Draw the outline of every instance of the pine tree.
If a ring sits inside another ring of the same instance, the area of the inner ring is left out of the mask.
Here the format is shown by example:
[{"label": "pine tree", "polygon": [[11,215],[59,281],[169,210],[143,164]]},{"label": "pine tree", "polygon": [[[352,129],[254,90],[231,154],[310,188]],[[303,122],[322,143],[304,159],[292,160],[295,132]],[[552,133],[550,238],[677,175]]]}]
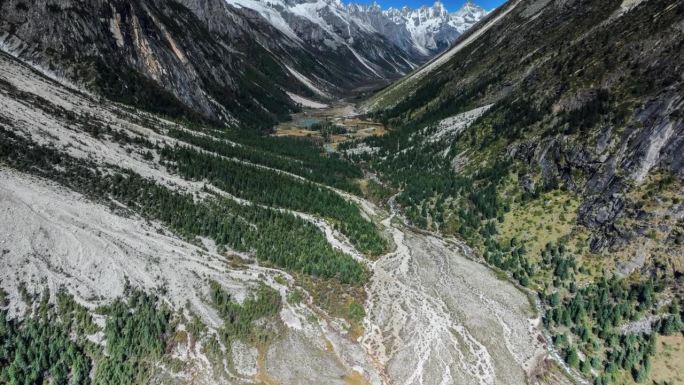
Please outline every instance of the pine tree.
[{"label": "pine tree", "polygon": [[577,368],[579,363],[579,357],[576,348],[573,346],[570,347],[566,349],[565,359],[568,365],[573,368]]}]

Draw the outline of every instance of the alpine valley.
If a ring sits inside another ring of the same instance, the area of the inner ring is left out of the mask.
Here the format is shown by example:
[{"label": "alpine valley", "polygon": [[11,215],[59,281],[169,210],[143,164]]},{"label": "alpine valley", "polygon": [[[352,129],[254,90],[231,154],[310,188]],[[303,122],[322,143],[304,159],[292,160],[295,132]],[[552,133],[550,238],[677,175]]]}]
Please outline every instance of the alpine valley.
[{"label": "alpine valley", "polygon": [[510,0],[489,11],[469,1],[457,9],[439,2],[416,9],[317,0],[0,0],[0,384],[23,385],[235,384],[276,385],[448,385],[684,384],[684,0]]},{"label": "alpine valley", "polygon": [[234,127],[269,128],[298,109],[299,97],[331,100],[370,84],[382,84],[402,76],[444,49],[464,31],[486,14],[484,10],[471,4],[450,15],[440,3],[414,11],[382,11],[376,6],[365,7],[321,0],[316,2],[268,2],[239,0],[119,1],[39,1],[3,1],[0,31],[0,44],[11,54],[64,78],[87,87],[110,99],[176,118],[189,118]]}]

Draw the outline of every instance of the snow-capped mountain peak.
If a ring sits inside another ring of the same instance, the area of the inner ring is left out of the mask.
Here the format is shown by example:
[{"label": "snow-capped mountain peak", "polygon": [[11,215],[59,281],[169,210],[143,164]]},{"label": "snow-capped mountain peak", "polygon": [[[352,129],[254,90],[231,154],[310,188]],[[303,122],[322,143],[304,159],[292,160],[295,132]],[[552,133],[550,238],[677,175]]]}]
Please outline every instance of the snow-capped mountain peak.
[{"label": "snow-capped mountain peak", "polygon": [[300,44],[313,48],[318,51],[348,51],[359,63],[362,67],[374,74],[382,71],[382,67],[395,73],[402,74],[444,50],[461,34],[486,14],[485,10],[470,2],[454,13],[450,13],[442,3],[437,1],[431,6],[424,6],[414,10],[408,7],[383,9],[377,2],[367,5],[350,3],[346,4],[339,0],[225,0],[230,4],[242,8],[249,8],[259,13],[275,27]]},{"label": "snow-capped mountain peak", "polygon": [[476,23],[487,14],[487,11],[471,2],[467,2],[462,8],[450,14],[442,2],[437,1],[430,7],[424,6],[414,10],[408,7],[402,7],[401,9],[391,8],[382,13],[396,24],[404,26],[410,36],[411,44],[420,54],[427,56],[435,55],[445,49],[461,34]]}]

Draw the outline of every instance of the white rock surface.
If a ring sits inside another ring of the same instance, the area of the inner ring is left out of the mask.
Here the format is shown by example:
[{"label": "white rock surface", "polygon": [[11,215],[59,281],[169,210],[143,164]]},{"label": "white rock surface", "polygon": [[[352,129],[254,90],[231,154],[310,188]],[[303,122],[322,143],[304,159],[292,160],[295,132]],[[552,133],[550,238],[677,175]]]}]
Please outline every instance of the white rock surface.
[{"label": "white rock surface", "polygon": [[544,354],[544,349],[538,338],[540,334],[532,320],[534,316],[527,296],[508,282],[497,279],[492,271],[478,263],[466,258],[467,248],[458,243],[415,231],[393,222],[390,217],[382,222],[389,227],[397,247],[396,251],[381,258],[373,265],[373,276],[367,290],[365,330],[363,344],[376,361],[380,370],[390,378],[392,384],[508,384],[515,385],[525,383],[526,373],[536,364],[538,357]]}]

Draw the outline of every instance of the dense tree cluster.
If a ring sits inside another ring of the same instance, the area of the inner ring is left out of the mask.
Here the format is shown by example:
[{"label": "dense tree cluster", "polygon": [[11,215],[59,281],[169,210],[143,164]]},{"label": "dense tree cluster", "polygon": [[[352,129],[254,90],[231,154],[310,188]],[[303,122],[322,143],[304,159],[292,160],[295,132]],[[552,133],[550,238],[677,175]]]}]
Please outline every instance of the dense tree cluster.
[{"label": "dense tree cluster", "polygon": [[[352,160],[369,162],[370,167],[401,191],[396,200],[401,205],[407,218],[416,226],[436,229],[448,234],[458,234],[466,240],[477,243],[496,232],[492,219],[498,219],[508,207],[500,199],[498,190],[501,179],[510,172],[510,160],[499,160],[478,164],[478,168],[456,173],[452,161],[461,152],[472,148],[477,143],[481,145],[497,143],[513,134],[511,130],[504,127],[508,123],[517,121],[516,130],[521,132],[525,124],[531,124],[542,118],[542,107],[535,107],[523,100],[515,103],[517,107],[509,110],[504,103],[495,105],[489,112],[476,120],[468,130],[439,140],[422,140],[438,131],[437,121],[444,116],[438,111],[432,111],[419,120],[411,119],[402,122],[386,136],[372,137],[366,140],[368,146],[379,149],[379,153],[374,156],[364,155],[352,156]],[[450,106],[443,108],[451,114],[461,112]]]},{"label": "dense tree cluster", "polygon": [[528,286],[530,282],[530,278],[537,270],[537,265],[526,257],[527,251],[524,245],[520,243],[514,238],[507,244],[502,244],[493,239],[488,233],[485,243],[485,251],[484,256],[486,261],[492,265],[506,271],[511,272],[514,279],[524,286]]},{"label": "dense tree cluster", "polygon": [[313,131],[318,131],[321,135],[325,142],[330,143],[332,139],[333,135],[340,135],[345,134],[348,132],[347,128],[343,126],[337,125],[331,122],[326,122],[322,123],[315,123],[308,128]]},{"label": "dense tree cluster", "polygon": [[[87,344],[82,338],[84,334],[93,332],[90,317],[85,309],[77,305],[61,293],[57,307],[49,303],[49,292],[44,292],[23,320],[9,318],[8,311],[0,308],[0,383],[14,385],[51,383],[57,385],[80,385],[90,384],[90,373],[92,365]],[[74,340],[71,335],[81,336]]]},{"label": "dense tree cluster", "polygon": [[[288,138],[262,137],[250,139],[253,134],[247,134],[247,139],[224,134],[221,137],[230,137],[231,141],[235,140],[237,144],[230,144],[219,138],[197,135],[185,130],[173,129],[168,131],[168,135],[208,151],[230,158],[238,159],[299,175],[312,181],[321,183],[353,193],[359,193],[359,187],[355,180],[363,176],[361,172],[357,167],[334,156],[326,156],[322,154],[322,149],[312,145],[310,141],[298,140],[293,141]],[[272,146],[260,145],[267,148],[253,147],[261,141],[269,142],[274,141],[281,146],[275,148],[276,153],[271,151]],[[295,147],[289,151],[287,147]]]},{"label": "dense tree cluster", "polygon": [[379,255],[387,249],[387,243],[373,223],[363,218],[358,207],[327,188],[293,178],[277,171],[246,165],[186,147],[164,147],[160,152],[164,164],[188,179],[207,182],[235,196],[271,207],[280,207],[313,214],[330,219],[350,240],[359,250],[370,255]]},{"label": "dense tree cluster", "polygon": [[171,311],[159,303],[158,299],[141,291],[133,291],[127,301],[118,300],[112,304],[98,310],[108,316],[104,332],[107,343],[106,348],[106,354],[98,361],[94,385],[105,385],[145,384],[152,374],[153,362],[159,360],[166,350],[166,345],[171,329],[170,325]]},{"label": "dense tree cluster", "polygon": [[[656,295],[662,288],[652,280],[632,282],[613,276],[605,276],[597,281],[578,286],[577,278],[581,270],[574,258],[566,249],[563,243],[555,244],[550,243],[541,251],[538,263],[533,262],[524,249],[516,248],[517,242],[513,240],[509,249],[490,239],[487,243],[487,261],[498,267],[510,272],[515,280],[526,286],[541,273],[551,273],[550,282],[541,296],[545,312],[543,319],[544,326],[554,333],[554,344],[563,351],[567,364],[587,375],[595,374],[594,382],[600,385],[613,384],[620,379],[621,371],[630,374],[636,382],[641,383],[648,378],[651,358],[655,352],[655,339],[657,333],[668,335],[681,333],[684,329],[677,297],[670,309],[658,309]],[[626,325],[655,316],[650,333],[644,334],[620,329]],[[577,352],[582,352],[582,360]]]},{"label": "dense tree cluster", "polygon": [[[338,154],[326,152],[320,144],[308,138],[281,136],[265,136],[250,130],[228,130],[224,131],[210,130],[208,134],[216,138],[229,140],[254,149],[300,161],[305,165],[313,170],[315,174],[321,174],[328,173],[346,178],[363,178],[363,173],[359,167],[340,158]],[[333,185],[340,182],[329,178],[326,184]]]},{"label": "dense tree cluster", "polygon": [[[612,384],[619,380],[621,371],[629,373],[636,382],[642,383],[648,378],[651,358],[655,353],[656,333],[680,333],[684,328],[681,322],[679,307],[676,303],[664,313],[660,314],[655,300],[657,292],[662,289],[651,280],[631,283],[625,279],[605,276],[597,281],[579,287],[576,283],[577,267],[573,257],[567,254],[562,246],[548,245],[542,253],[542,269],[553,272],[552,292],[542,295],[545,308],[544,325],[555,333],[554,341],[558,348],[564,349],[566,362],[571,366],[589,375],[593,369],[598,372],[593,381],[598,385]],[[653,324],[652,331],[647,334],[630,331],[621,327],[653,315],[661,318]],[[581,350],[584,360],[576,354]]]},{"label": "dense tree cluster", "polygon": [[102,385],[147,384],[155,364],[166,352],[166,342],[170,333],[171,312],[159,303],[157,298],[139,291],[133,291],[126,300],[120,299],[109,305],[96,310],[107,317],[104,333],[106,344],[105,352],[97,345],[89,341],[87,337],[101,330],[93,323],[90,311],[75,302],[72,296],[62,289],[56,295],[54,301],[50,301],[50,294],[47,289],[39,297],[29,293],[26,297],[30,310],[21,320],[16,318],[10,319],[7,310],[0,308],[0,383],[22,385],[36,384],[75,385],[97,384]]}]

